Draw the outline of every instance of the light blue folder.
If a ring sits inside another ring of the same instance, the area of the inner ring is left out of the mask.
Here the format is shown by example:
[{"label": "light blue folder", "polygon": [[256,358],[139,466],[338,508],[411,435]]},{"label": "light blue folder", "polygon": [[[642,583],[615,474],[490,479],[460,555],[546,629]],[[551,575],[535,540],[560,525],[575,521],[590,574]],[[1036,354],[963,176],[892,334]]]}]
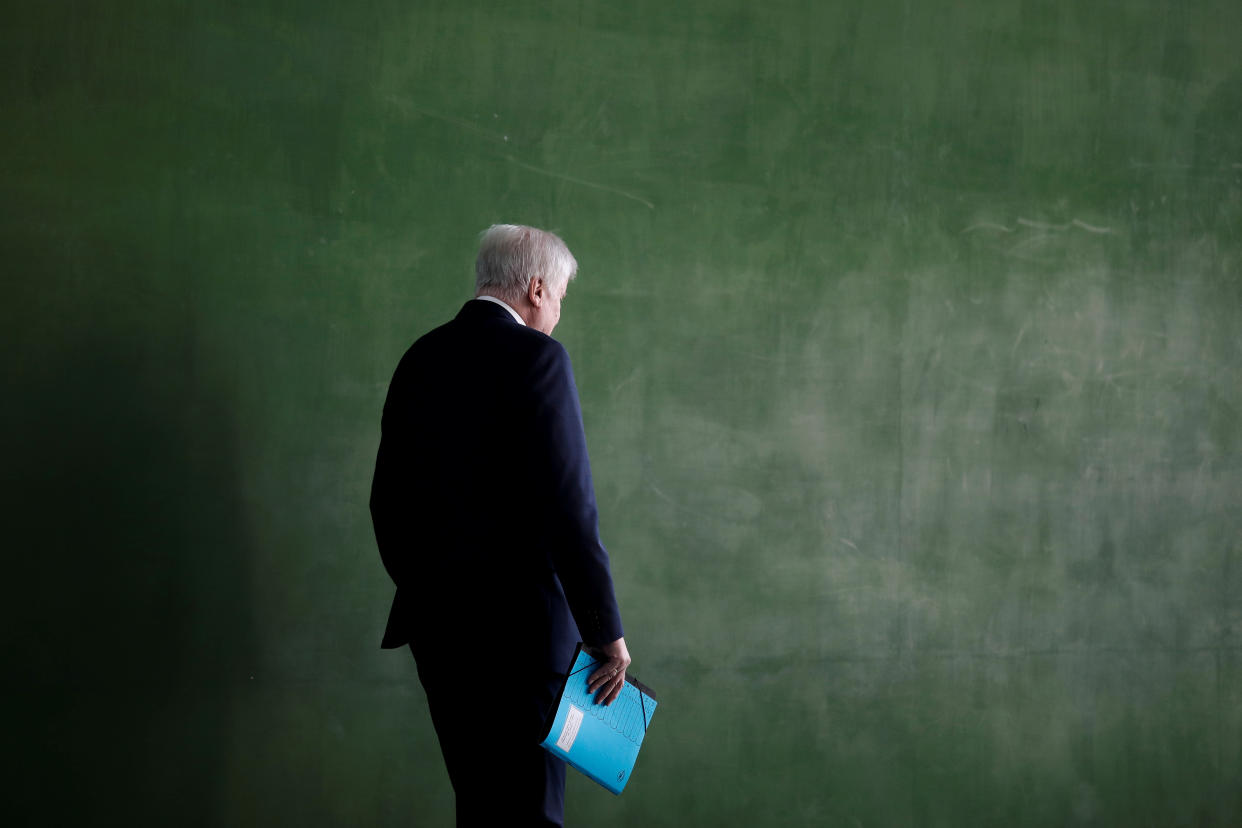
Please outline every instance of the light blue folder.
[{"label": "light blue folder", "polygon": [[611,705],[596,704],[587,687],[589,677],[600,662],[588,654],[580,643],[559,698],[551,714],[542,746],[614,794],[620,794],[629,780],[651,717],[657,705],[654,692],[627,674],[625,686]]}]

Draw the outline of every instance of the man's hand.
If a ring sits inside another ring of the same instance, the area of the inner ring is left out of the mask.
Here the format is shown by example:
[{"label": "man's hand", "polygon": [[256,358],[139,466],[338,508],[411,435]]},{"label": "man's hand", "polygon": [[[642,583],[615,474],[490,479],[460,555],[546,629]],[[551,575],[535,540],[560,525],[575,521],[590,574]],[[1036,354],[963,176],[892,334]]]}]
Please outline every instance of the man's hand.
[{"label": "man's hand", "polygon": [[624,685],[626,668],[632,663],[623,637],[611,643],[597,648],[587,648],[588,653],[603,663],[588,679],[588,692],[596,693],[595,702],[610,705],[619,695]]}]

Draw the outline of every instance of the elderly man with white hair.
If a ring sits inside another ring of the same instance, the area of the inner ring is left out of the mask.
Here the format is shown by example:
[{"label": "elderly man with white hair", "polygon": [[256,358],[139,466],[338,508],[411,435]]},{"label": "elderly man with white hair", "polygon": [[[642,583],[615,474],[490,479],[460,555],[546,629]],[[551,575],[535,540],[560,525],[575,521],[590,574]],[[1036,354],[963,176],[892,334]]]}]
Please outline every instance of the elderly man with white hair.
[{"label": "elderly man with white hair", "polygon": [[562,300],[578,264],[559,236],[531,227],[496,224],[483,233],[476,263],[476,295],[453,320],[420,337],[402,357],[388,390],[370,505],[381,558],[397,589],[381,647],[412,649],[456,799],[458,825],[562,825],[565,764],[538,745],[542,724],[580,639],[603,661],[588,682],[598,701],[610,703],[621,693],[629,660],[605,549],[599,540],[597,511],[577,393],[568,353],[550,336],[559,320]]}]

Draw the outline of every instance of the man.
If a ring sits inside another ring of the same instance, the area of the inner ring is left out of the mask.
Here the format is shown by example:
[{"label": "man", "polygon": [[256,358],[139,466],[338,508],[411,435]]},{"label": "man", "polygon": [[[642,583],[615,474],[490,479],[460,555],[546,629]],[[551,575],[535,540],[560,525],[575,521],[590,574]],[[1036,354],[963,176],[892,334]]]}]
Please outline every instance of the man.
[{"label": "man", "polygon": [[397,587],[382,647],[411,646],[456,798],[458,825],[562,825],[565,764],[537,745],[542,724],[580,638],[604,661],[588,682],[598,701],[610,704],[620,693],[629,662],[606,551],[599,541],[596,507],[578,398],[568,354],[550,335],[559,320],[562,300],[578,263],[557,235],[529,227],[497,224],[483,233],[476,265],[476,295],[453,320],[418,339],[401,359],[388,390],[370,509],[383,563]]}]

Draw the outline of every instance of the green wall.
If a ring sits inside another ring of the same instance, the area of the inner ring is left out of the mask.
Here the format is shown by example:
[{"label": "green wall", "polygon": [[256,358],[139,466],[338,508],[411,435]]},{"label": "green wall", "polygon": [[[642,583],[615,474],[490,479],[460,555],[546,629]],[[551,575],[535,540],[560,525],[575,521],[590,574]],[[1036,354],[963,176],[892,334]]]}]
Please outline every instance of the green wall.
[{"label": "green wall", "polygon": [[1242,817],[1242,6],[1235,2],[991,0],[776,2],[142,2],[9,4],[0,36],[3,299],[4,615],[9,808],[20,824],[445,826],[453,805],[411,659],[377,649],[391,591],[376,554],[366,507],[384,389],[402,349],[469,298],[476,233],[494,221],[517,221],[559,230],[582,265],[557,332],[575,359],[602,514],[636,670],[662,698],[634,783],[620,799],[572,777],[567,815],[574,825],[1238,825]]}]

